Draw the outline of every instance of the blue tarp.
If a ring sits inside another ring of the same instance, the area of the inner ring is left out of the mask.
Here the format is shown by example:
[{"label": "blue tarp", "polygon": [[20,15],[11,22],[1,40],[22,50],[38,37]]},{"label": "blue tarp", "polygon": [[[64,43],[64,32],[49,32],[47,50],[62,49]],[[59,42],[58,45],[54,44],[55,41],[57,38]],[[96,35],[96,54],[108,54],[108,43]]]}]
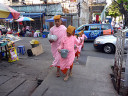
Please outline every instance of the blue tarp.
[{"label": "blue tarp", "polygon": [[45,13],[21,13],[21,16],[33,18],[38,18],[43,17],[43,14]]},{"label": "blue tarp", "polygon": [[[44,21],[49,22],[54,22],[54,18],[53,20],[54,17],[51,18]],[[67,20],[68,19],[61,18],[63,22],[66,22]]]}]

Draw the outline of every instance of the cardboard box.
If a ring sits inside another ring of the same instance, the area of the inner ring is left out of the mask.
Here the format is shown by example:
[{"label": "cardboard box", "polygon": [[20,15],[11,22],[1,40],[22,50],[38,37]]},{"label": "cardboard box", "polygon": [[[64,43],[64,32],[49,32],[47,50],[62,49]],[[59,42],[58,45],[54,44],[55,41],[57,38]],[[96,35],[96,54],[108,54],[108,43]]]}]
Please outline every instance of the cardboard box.
[{"label": "cardboard box", "polygon": [[34,56],[35,55],[36,56],[42,54],[44,51],[42,45],[43,44],[38,44],[40,45],[31,49]]}]

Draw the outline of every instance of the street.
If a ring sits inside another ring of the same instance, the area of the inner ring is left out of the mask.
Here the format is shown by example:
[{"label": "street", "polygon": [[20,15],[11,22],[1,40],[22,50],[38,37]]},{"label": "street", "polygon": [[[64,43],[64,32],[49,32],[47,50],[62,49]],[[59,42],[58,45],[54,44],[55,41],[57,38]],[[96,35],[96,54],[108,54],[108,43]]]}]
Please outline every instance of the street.
[{"label": "street", "polygon": [[[37,87],[37,82],[40,78],[40,80],[44,80],[50,72],[54,71],[48,67],[52,64],[52,62],[53,60],[51,52],[50,44],[47,39],[43,38],[36,38],[22,37],[22,40],[17,42],[16,45],[16,46],[21,45],[25,45],[26,50],[31,48],[31,46],[29,42],[30,41],[33,39],[39,40],[42,45],[43,45],[44,53],[38,56],[28,57],[27,54],[23,55],[20,54],[19,58],[20,60],[16,62],[12,63],[7,63],[7,61],[2,61],[0,64],[0,72],[1,70],[0,77],[0,89],[4,89],[2,88],[5,87],[5,89],[0,91],[0,96],[18,96],[16,95],[20,93],[22,94],[18,95],[19,96],[28,96],[32,94]],[[94,57],[111,60],[114,58],[114,54],[106,54],[102,52],[96,51],[93,46],[93,42],[85,42],[85,45],[81,53],[81,55],[77,63],[76,61],[75,64],[76,65],[78,64],[82,66],[86,65],[87,57]],[[12,83],[16,82],[17,82],[17,84],[11,86]],[[25,90],[20,91],[21,89],[22,88]],[[10,86],[9,89],[6,85]],[[94,63],[95,65],[95,62]]]},{"label": "street", "polygon": [[107,54],[101,51],[99,51],[95,49],[94,49],[93,45],[93,41],[86,41],[84,45],[85,45],[84,48],[81,53],[81,58],[79,60],[80,65],[81,64],[85,64],[86,61],[88,56],[98,57],[103,58],[110,59],[114,59],[114,54]]}]

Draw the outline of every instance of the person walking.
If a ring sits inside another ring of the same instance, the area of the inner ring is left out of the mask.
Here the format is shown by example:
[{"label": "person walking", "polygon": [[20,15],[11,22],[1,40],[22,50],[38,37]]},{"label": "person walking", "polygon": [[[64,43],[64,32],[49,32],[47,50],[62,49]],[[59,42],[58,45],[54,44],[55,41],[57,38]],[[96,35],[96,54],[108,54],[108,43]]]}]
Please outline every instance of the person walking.
[{"label": "person walking", "polygon": [[67,34],[66,30],[68,29],[63,25],[61,25],[61,21],[62,23],[61,19],[61,15],[58,15],[54,16],[55,27],[54,25],[50,30],[50,34],[52,35],[56,35],[57,36],[57,40],[56,41],[50,40],[49,41],[51,44],[51,51],[54,58],[54,60],[51,66],[49,67],[53,67],[53,66],[57,67],[57,69],[56,76],[59,77],[60,77],[60,71],[59,73],[60,69],[60,62],[59,61],[61,57],[58,51],[58,48],[60,45],[62,38],[66,36]]},{"label": "person walking", "polygon": [[62,39],[61,44],[58,49],[58,53],[59,51],[61,54],[61,50],[64,49],[68,50],[68,54],[66,58],[61,57],[60,60],[60,69],[63,73],[63,74],[67,75],[64,77],[64,81],[67,81],[70,75],[71,77],[72,73],[73,63],[75,56],[75,51],[74,47],[76,43],[78,45],[80,43],[76,38],[75,39],[73,35],[75,31],[75,27],[74,27],[70,25],[69,25],[67,29],[67,36],[66,36]]},{"label": "person walking", "polygon": [[82,39],[81,37],[82,41],[82,50],[84,47],[84,40],[87,39],[87,36],[85,35],[83,30],[81,31],[81,35]]}]

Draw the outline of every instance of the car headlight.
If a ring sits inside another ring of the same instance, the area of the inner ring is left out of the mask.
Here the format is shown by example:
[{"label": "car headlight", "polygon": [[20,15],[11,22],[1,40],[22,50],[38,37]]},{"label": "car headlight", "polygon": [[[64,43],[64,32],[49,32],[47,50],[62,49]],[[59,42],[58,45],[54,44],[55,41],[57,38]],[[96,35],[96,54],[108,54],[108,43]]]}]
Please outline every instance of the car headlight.
[{"label": "car headlight", "polygon": [[98,41],[95,41],[94,44],[100,44],[102,42]]}]

